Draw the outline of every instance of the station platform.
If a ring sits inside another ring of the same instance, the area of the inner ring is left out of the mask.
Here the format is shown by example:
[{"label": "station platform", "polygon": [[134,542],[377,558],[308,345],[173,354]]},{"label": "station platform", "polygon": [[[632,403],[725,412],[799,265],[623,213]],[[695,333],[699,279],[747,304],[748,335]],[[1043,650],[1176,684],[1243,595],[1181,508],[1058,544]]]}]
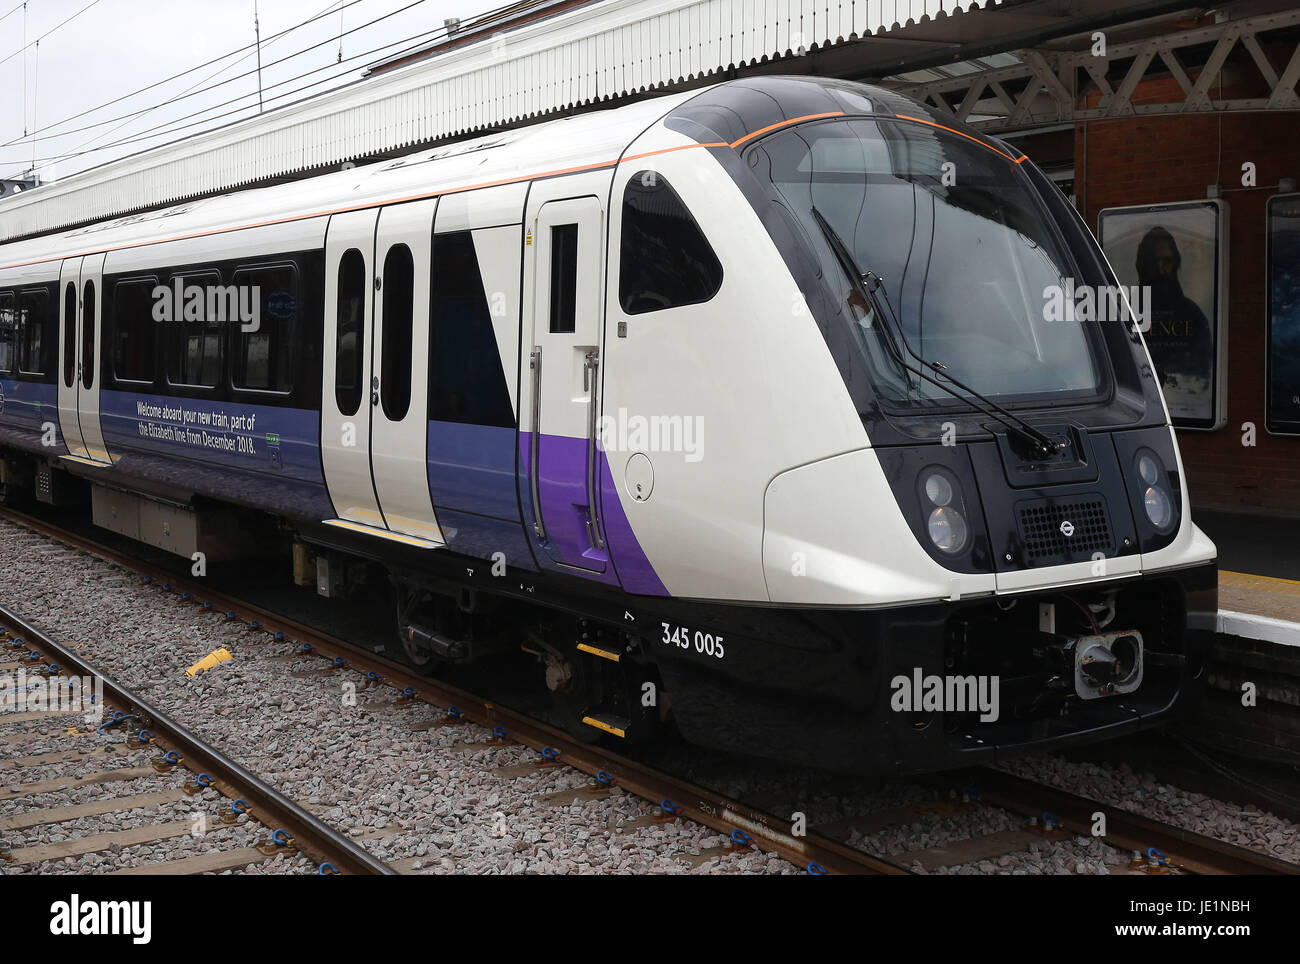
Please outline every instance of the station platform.
[{"label": "station platform", "polygon": [[1219,571],[1219,609],[1216,619],[1217,634],[1208,665],[1208,689],[1204,699],[1173,729],[1176,735],[1223,758],[1245,759],[1294,771],[1300,764],[1300,519],[1201,509],[1193,507],[1193,519],[1217,545]]},{"label": "station platform", "polygon": [[1219,554],[1219,606],[1218,629],[1222,635],[1300,647],[1300,519],[1207,510],[1193,508],[1193,518],[1216,544]]}]

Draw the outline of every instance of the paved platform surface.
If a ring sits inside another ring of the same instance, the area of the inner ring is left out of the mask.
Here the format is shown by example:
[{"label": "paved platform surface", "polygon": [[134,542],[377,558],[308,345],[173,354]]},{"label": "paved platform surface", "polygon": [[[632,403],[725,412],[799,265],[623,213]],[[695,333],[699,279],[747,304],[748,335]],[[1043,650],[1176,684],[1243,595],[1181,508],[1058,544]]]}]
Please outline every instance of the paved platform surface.
[{"label": "paved platform surface", "polygon": [[1228,635],[1300,647],[1300,519],[1294,519],[1194,509],[1192,517],[1217,545],[1220,571],[1218,629]]}]

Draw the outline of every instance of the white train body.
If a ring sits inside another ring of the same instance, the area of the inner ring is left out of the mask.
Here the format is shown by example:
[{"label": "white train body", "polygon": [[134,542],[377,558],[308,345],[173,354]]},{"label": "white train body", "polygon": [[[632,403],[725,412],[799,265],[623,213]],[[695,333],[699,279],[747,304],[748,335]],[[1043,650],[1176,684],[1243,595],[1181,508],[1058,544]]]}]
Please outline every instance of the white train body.
[{"label": "white train body", "polygon": [[[884,90],[816,79],[772,78],[731,83],[528,127],[291,184],[241,192],[0,247],[0,389],[6,487],[84,479],[97,502],[125,499],[144,526],[163,502],[198,519],[214,504],[288,524],[304,544],[385,564],[402,590],[404,638],[442,656],[464,656],[430,600],[477,593],[573,616],[598,641],[574,656],[575,635],[542,654],[552,668],[588,658],[617,665],[634,692],[648,681],[668,690],[677,723],[692,740],[863,770],[913,770],[962,765],[1026,746],[1055,747],[1158,722],[1193,692],[1215,603],[1214,547],[1192,522],[1184,473],[1146,348],[1131,322],[1047,322],[1035,314],[1039,276],[1098,286],[1115,281],[1089,232],[1030,161]],[[1001,718],[897,706],[898,678],[919,674],[1003,679]],[[179,281],[207,290],[257,288],[258,330],[140,316]],[[650,711],[570,693],[580,721],[623,736]],[[1080,670],[1088,645],[1123,662],[1112,681]],[[964,387],[934,385],[936,360]],[[1034,432],[1054,441],[1050,453],[1031,451]]]}]

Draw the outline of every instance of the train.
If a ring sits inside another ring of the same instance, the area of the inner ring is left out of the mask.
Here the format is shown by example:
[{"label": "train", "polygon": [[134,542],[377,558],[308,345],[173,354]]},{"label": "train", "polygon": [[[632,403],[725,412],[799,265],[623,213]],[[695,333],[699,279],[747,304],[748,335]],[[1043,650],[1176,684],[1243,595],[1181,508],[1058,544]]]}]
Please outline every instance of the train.
[{"label": "train", "polygon": [[95,524],[202,564],[274,548],[299,583],[327,596],[392,592],[395,651],[426,672],[507,657],[528,660],[561,722],[583,738],[633,744],[673,729],[692,744],[852,773],[882,775],[943,771],[1130,735],[1176,718],[1201,692],[1217,608],[1216,547],[1193,523],[1179,448],[1143,336],[1141,311],[1120,292],[1117,316],[1054,317],[1051,292],[1115,292],[1117,277],[1068,198],[1016,148],[888,89],[828,78],[773,76],[734,80],[507,129],[297,181],[197,199],[0,246],[0,479],[4,498],[87,506]]}]

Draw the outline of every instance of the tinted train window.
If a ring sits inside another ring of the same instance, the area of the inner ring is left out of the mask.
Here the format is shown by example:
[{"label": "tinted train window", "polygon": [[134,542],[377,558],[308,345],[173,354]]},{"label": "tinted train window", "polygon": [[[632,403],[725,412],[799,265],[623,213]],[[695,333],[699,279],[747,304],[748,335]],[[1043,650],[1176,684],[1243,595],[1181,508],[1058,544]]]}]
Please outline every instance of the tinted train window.
[{"label": "tinted train window", "polygon": [[[173,305],[173,320],[164,322],[167,377],[169,384],[213,389],[222,383],[225,331],[238,321],[223,321],[207,316],[207,306],[205,302],[202,318],[187,320],[183,306]],[[239,314],[229,310],[232,305],[239,305],[239,291],[233,288],[222,288],[220,275],[211,273],[201,275],[173,276],[169,283],[172,289],[179,280],[184,288],[197,288],[206,292],[220,289],[224,294],[226,310],[222,313],[227,317]],[[252,306],[251,293],[244,295],[243,306]]]},{"label": "tinted train window", "polygon": [[[47,352],[52,352],[52,346],[47,334],[49,330],[51,297],[47,290],[32,290],[19,293],[19,345],[18,369],[25,374],[45,375],[48,363]],[[51,330],[56,333],[57,328]]]},{"label": "tinted train window", "polygon": [[76,287],[74,283],[69,282],[65,288],[64,303],[63,346],[63,369],[64,385],[69,388],[73,386],[75,377],[76,325],[77,303]]},{"label": "tinted train window", "polygon": [[382,280],[383,302],[382,329],[381,401],[385,415],[391,420],[397,421],[404,418],[409,408],[411,387],[414,280],[414,266],[411,252],[406,245],[396,245],[390,249],[385,259]]},{"label": "tinted train window", "polygon": [[92,280],[85,283],[83,298],[82,345],[82,387],[88,390],[93,387],[95,374],[94,370],[97,302],[96,297],[96,286]]},{"label": "tinted train window", "polygon": [[291,264],[238,270],[233,277],[242,303],[248,304],[255,316],[256,330],[243,331],[244,325],[233,323],[236,349],[232,377],[235,388],[287,393],[292,390],[294,366],[298,354],[295,338],[301,307],[297,271]]},{"label": "tinted train window", "polygon": [[[118,380],[152,383],[155,377],[156,339],[157,325],[153,319],[154,301],[152,294],[158,279],[149,278],[118,282],[113,287],[111,325],[113,372]],[[163,324],[173,323],[169,320]]]},{"label": "tinted train window", "polygon": [[14,371],[18,333],[16,302],[13,292],[0,293],[0,373],[10,373]]},{"label": "tinted train window", "polygon": [[620,265],[619,299],[625,314],[637,314],[708,301],[717,293],[722,281],[722,268],[712,248],[683,202],[661,174],[640,171],[629,181],[624,193]]},{"label": "tinted train window", "polygon": [[367,287],[364,255],[357,249],[348,249],[340,260],[338,275],[335,391],[338,410],[345,416],[355,415],[360,406],[364,385],[364,312]]},{"label": "tinted train window", "polygon": [[551,333],[573,333],[576,329],[576,313],[578,234],[578,224],[564,224],[551,227],[551,250],[550,319],[549,329]]},{"label": "tinted train window", "polygon": [[491,313],[471,232],[467,231],[434,236],[433,283],[431,306],[429,419],[513,428],[514,414],[493,328]]}]

